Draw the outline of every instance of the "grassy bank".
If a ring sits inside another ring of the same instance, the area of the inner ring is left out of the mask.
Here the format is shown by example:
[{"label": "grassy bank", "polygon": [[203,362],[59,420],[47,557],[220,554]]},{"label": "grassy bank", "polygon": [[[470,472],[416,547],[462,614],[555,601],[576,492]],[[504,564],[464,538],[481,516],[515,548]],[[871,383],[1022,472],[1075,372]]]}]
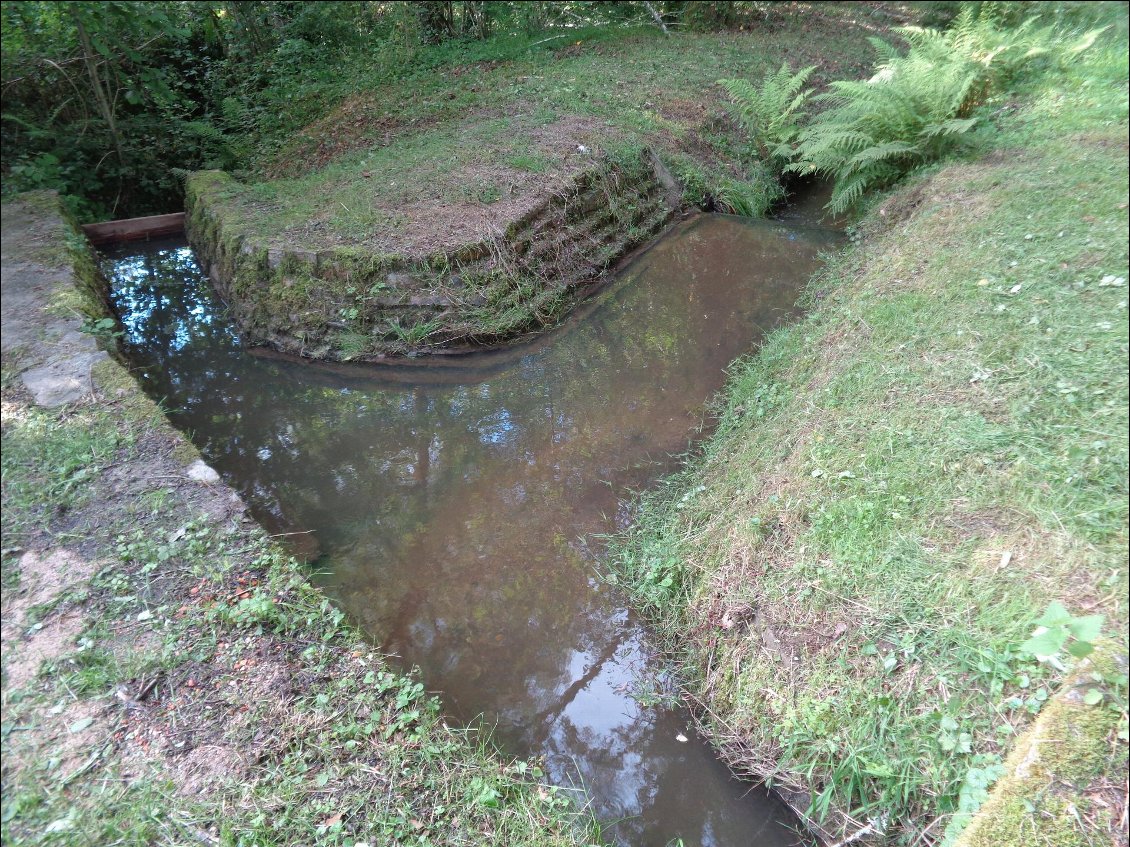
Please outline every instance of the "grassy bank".
[{"label": "grassy bank", "polygon": [[[504,761],[476,731],[448,728],[432,695],[412,676],[393,671],[316,589],[309,588],[302,568],[245,516],[242,502],[200,465],[197,454],[117,363],[104,359],[83,373],[85,397],[51,410],[35,404],[22,378],[84,321],[80,308],[97,317],[100,308],[77,286],[68,243],[80,243],[60,220],[51,196],[26,196],[4,207],[4,301],[21,285],[45,285],[35,309],[9,318],[36,329],[23,347],[5,346],[3,365],[3,809],[0,827],[4,844],[425,844],[571,845],[598,838],[567,794],[540,784],[536,763]],[[80,262],[80,280],[93,266]]]},{"label": "grassy bank", "polygon": [[[1127,615],[1127,68],[1125,15],[1104,42],[1072,68],[1056,70],[988,105],[976,142],[978,155],[937,167],[874,202],[849,248],[809,290],[810,316],[737,365],[719,407],[720,427],[688,470],[642,502],[636,527],[621,541],[614,573],[652,618],[683,669],[706,726],[736,766],[808,795],[813,813],[838,829],[845,811],[907,845],[952,841],[999,777],[1007,786],[978,827],[977,844],[1087,844],[1125,841],[1126,692],[1124,659]],[[1053,734],[1064,760],[1004,760],[1068,674],[1022,647],[1050,602],[1059,600],[1073,616],[1103,615],[1106,659],[1077,664],[1071,693],[1089,703],[1083,711],[1057,708]]]},{"label": "grassy bank", "polygon": [[898,21],[896,6],[859,7],[848,4],[795,4],[752,26],[718,33],[676,32],[666,36],[654,27],[585,27],[547,39],[506,36],[480,43],[428,48],[418,56],[415,70],[390,81],[380,56],[359,59],[291,94],[301,105],[271,122],[273,135],[241,175],[248,201],[270,206],[256,218],[268,234],[284,231],[321,220],[320,237],[354,243],[395,233],[407,222],[393,211],[416,201],[441,200],[445,205],[496,204],[532,181],[546,182],[567,166],[599,154],[650,145],[663,153],[689,188],[689,202],[702,203],[709,192],[723,209],[755,213],[776,198],[777,188],[763,176],[760,158],[730,118],[725,93],[716,83],[721,76],[759,76],[787,59],[796,66],[816,65],[815,85],[863,70],[871,57],[866,38]]}]

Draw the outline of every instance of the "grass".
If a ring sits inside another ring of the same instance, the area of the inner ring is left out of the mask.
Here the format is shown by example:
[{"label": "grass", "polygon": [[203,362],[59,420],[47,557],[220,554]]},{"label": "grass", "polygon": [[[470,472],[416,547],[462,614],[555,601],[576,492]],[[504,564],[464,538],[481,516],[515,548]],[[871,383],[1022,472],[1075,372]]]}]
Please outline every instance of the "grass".
[{"label": "grass", "polygon": [[[599,831],[568,792],[544,785],[537,762],[504,760],[490,744],[486,731],[448,727],[434,698],[413,674],[394,670],[317,590],[308,585],[304,569],[260,529],[246,521],[227,490],[187,482],[183,468],[196,454],[117,363],[100,363],[91,375],[95,401],[51,411],[34,406],[18,381],[18,370],[36,364],[5,354],[3,387],[3,795],[0,836],[5,844],[325,844],[569,845],[599,841]],[[5,262],[42,261],[33,240],[5,247]],[[58,214],[28,205],[26,214]]]},{"label": "grass", "polygon": [[[763,181],[756,155],[727,116],[722,90],[714,83],[719,75],[755,76],[786,56],[819,66],[824,79],[831,73],[854,75],[868,51],[864,39],[873,25],[858,9],[830,8],[781,17],[774,28],[719,34],[684,33],[667,39],[652,28],[580,31],[568,41],[533,47],[503,37],[474,47],[474,56],[447,47],[419,70],[388,83],[386,66],[360,57],[341,66],[346,76],[318,89],[319,99],[301,114],[308,125],[289,129],[277,150],[265,149],[245,176],[247,188],[240,198],[254,213],[258,230],[293,240],[350,243],[395,240],[410,223],[394,214],[397,207],[427,199],[439,202],[491,201],[506,185],[476,186],[483,173],[503,181],[531,174],[557,174],[577,160],[576,147],[580,142],[598,152],[604,146],[654,146],[686,169],[693,163],[697,190],[688,202],[701,202],[707,193],[724,201],[738,183]],[[775,198],[761,187],[757,204],[734,209],[759,214]],[[312,219],[320,224],[314,233],[307,226]]]},{"label": "grass", "polygon": [[66,512],[89,497],[89,492],[84,483],[104,468],[119,447],[119,438],[129,436],[112,428],[96,427],[88,415],[81,413],[61,420],[40,416],[30,419],[4,442],[3,480],[6,497],[18,507],[5,511],[5,531],[20,535],[58,515]]},{"label": "grass", "polygon": [[[816,817],[839,809],[885,825],[898,844],[940,840],[967,787],[998,765],[1065,676],[1020,648],[1046,605],[1057,598],[1076,614],[1102,614],[1115,651],[1124,651],[1127,616],[1127,80],[1125,16],[1115,33],[1074,69],[1050,73],[990,106],[1000,127],[979,132],[980,158],[935,168],[899,191],[877,199],[849,248],[809,290],[810,317],[775,335],[756,356],[738,363],[719,407],[719,429],[687,471],[641,503],[638,523],[620,544],[614,578],[628,587],[680,661],[713,734],[739,767],[809,792]],[[1062,822],[1033,805],[1011,830],[1018,843],[1094,843],[1117,832],[1118,788],[1113,809],[1087,786],[1125,777],[1126,744],[1113,733],[1068,797],[1080,814],[1076,841],[1039,840]],[[1116,718],[1125,737],[1125,676],[1108,684]]]}]

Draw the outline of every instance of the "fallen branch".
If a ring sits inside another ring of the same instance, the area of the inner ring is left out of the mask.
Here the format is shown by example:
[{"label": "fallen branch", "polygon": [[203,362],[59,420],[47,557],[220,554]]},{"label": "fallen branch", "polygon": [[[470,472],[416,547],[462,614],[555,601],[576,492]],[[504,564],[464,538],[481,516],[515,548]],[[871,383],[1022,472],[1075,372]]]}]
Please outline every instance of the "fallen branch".
[{"label": "fallen branch", "polygon": [[885,820],[881,818],[869,820],[866,826],[865,826],[846,838],[834,844],[829,847],[843,847],[855,843],[872,834],[880,836],[885,835]]},{"label": "fallen branch", "polygon": [[529,44],[527,49],[554,40],[571,36],[575,33],[561,33]]}]

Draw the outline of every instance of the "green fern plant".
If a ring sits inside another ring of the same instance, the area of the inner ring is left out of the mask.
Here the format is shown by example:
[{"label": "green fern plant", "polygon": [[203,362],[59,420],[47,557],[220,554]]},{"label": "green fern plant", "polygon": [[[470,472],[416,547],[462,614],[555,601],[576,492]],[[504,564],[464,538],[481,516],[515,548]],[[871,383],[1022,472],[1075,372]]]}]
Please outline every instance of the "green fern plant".
[{"label": "green fern plant", "polygon": [[830,91],[815,98],[829,105],[798,136],[794,162],[785,169],[802,174],[820,174],[836,181],[828,210],[839,215],[858,202],[867,190],[888,186],[913,169],[950,153],[979,121],[972,113],[994,92],[1004,87],[1023,67],[1042,57],[1067,61],[1089,47],[1102,30],[1091,31],[1073,45],[1053,27],[1037,28],[1034,18],[1011,30],[1001,30],[991,14],[978,14],[966,8],[946,32],[910,27],[899,30],[910,46],[904,55],[878,38],[871,41],[881,56],[874,75],[866,81],[834,81]]},{"label": "green fern plant", "polygon": [[840,214],[855,204],[867,190],[891,184],[907,172],[946,153],[955,141],[974,127],[978,119],[956,117],[977,77],[962,65],[938,65],[914,57],[887,66],[869,80],[833,82],[830,92],[820,97],[831,105],[802,132],[797,148],[797,161],[787,169],[802,174],[817,174],[833,178],[836,183],[827,209],[834,214]]},{"label": "green fern plant", "polygon": [[740,79],[718,79],[718,84],[725,89],[732,102],[732,111],[736,119],[750,135],[751,142],[761,159],[775,165],[779,173],[792,158],[795,143],[801,132],[801,123],[805,116],[805,106],[813,92],[804,86],[816,67],[804,68],[794,73],[786,62],[776,72],[766,75],[759,85]]},{"label": "green fern plant", "polygon": [[209,168],[232,169],[238,165],[245,151],[241,151],[233,142],[233,137],[208,121],[200,120],[179,121],[179,130],[185,136],[194,140],[197,146],[201,151],[204,159],[203,166]]},{"label": "green fern plant", "polygon": [[[1037,28],[1038,18],[1030,18],[1011,29],[1002,28],[991,7],[976,12],[968,5],[958,15],[949,29],[944,32],[917,27],[906,27],[898,30],[910,46],[908,57],[941,65],[962,66],[972,75],[973,80],[959,109],[958,116],[966,116],[990,94],[1001,89],[1026,65],[1039,58],[1051,56],[1058,46],[1054,26]],[[887,62],[897,62],[897,57]]]}]

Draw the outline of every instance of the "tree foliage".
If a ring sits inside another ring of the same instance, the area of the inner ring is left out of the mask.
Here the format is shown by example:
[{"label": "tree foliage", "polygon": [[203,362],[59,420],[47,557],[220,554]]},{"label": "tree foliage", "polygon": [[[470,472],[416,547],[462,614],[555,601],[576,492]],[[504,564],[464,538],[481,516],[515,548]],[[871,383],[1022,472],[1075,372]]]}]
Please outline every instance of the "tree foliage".
[{"label": "tree foliage", "polygon": [[119,2],[83,3],[3,3],[3,153],[5,180],[20,188],[55,187],[109,208],[128,207],[137,195],[160,189],[147,181],[155,177],[147,162],[183,158],[192,128],[182,126],[196,117],[192,107],[194,76],[186,61],[201,45],[192,43],[188,31],[161,6]]}]

